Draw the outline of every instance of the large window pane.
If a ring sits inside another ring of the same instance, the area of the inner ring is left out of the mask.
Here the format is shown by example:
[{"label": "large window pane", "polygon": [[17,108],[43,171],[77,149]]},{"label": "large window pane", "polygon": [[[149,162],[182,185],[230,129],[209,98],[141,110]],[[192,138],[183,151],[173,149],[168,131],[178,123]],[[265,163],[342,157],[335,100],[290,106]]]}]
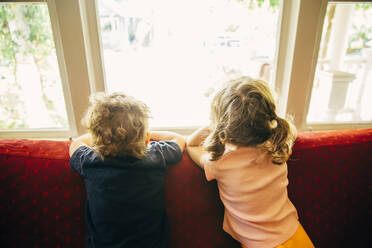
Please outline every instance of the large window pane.
[{"label": "large window pane", "polygon": [[63,93],[52,32],[48,8],[46,3],[0,3],[0,130],[30,129],[49,128],[68,128],[68,124]]},{"label": "large window pane", "polygon": [[319,56],[312,94],[309,112],[306,120],[310,123],[335,123],[358,122],[365,122],[372,121],[372,100],[371,96],[372,88],[372,3],[328,3],[326,19],[325,19]]},{"label": "large window pane", "polygon": [[170,0],[147,1],[143,0],[98,0],[98,6],[103,50],[106,81],[108,91],[123,91],[145,101],[151,107],[153,118],[150,126],[188,126],[201,125],[208,122],[209,105],[210,97],[221,82],[236,76],[247,75],[254,77],[259,77],[271,82],[273,69],[279,11],[279,0],[254,1],[250,0],[217,0],[202,1],[192,0],[188,1]]}]

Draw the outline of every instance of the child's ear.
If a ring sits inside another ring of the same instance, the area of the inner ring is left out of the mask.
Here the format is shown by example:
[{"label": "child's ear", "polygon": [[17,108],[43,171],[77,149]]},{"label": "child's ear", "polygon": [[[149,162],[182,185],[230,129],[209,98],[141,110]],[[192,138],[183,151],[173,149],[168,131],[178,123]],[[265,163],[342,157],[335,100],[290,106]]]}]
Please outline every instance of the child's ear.
[{"label": "child's ear", "polygon": [[146,142],[145,140],[146,145],[149,143],[151,134],[148,132],[146,134]]},{"label": "child's ear", "polygon": [[225,144],[226,136],[226,132],[225,131],[221,131],[218,135],[219,139],[222,144]]}]

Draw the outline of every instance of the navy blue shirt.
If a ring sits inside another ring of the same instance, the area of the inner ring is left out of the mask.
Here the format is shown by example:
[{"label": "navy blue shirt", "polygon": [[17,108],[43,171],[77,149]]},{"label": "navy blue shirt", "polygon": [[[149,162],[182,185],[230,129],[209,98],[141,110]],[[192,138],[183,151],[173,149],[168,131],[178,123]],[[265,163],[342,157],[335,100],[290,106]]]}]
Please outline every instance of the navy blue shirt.
[{"label": "navy blue shirt", "polygon": [[85,146],[79,147],[70,158],[70,165],[74,171],[78,172],[84,179],[88,197],[86,204],[86,216],[87,230],[86,247],[159,248],[167,247],[168,235],[168,223],[164,203],[164,179],[167,166],[178,162],[182,157],[182,153],[178,145],[171,141],[162,141],[158,142],[151,142],[148,147],[147,154],[142,160],[131,157],[101,159],[92,148]]}]

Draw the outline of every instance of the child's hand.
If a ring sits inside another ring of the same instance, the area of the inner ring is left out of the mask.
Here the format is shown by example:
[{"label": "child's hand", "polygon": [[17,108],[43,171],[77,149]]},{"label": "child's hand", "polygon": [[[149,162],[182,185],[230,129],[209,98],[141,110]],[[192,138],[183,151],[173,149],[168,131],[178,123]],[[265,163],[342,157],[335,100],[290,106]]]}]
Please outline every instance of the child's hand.
[{"label": "child's hand", "polygon": [[210,133],[211,132],[210,127],[209,125],[200,128],[193,133],[189,136],[187,138],[186,143],[187,141],[187,146],[201,146],[202,143]]},{"label": "child's hand", "polygon": [[81,146],[92,146],[92,139],[90,134],[86,134],[79,137],[75,140],[72,141],[70,145],[69,152],[70,156],[72,156],[72,155],[76,149],[77,149]]}]

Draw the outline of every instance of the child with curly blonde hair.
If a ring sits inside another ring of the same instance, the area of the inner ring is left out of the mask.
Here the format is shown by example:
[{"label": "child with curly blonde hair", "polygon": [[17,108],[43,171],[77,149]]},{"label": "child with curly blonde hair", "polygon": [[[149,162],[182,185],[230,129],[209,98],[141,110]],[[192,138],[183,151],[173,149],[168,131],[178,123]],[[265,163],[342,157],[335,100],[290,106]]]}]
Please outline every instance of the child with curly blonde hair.
[{"label": "child with curly blonde hair", "polygon": [[215,95],[211,105],[211,125],[201,128],[187,138],[187,151],[194,162],[204,169],[207,180],[217,180],[221,200],[225,207],[223,229],[246,248],[270,248],[275,247],[310,248],[314,246],[299,222],[297,212],[294,206],[288,198],[287,189],[287,167],[286,163],[291,153],[291,148],[296,137],[295,129],[289,122],[277,115],[274,100],[269,88],[264,81],[252,79],[248,77],[243,77],[231,81]]},{"label": "child with curly blonde hair", "polygon": [[172,132],[149,132],[148,126],[149,110],[147,106],[134,98],[121,93],[115,93],[108,95],[102,93],[91,96],[91,103],[84,121],[89,133],[78,138],[70,144],[70,167],[84,178],[87,193],[86,212],[87,235],[86,240],[86,247],[92,247],[161,248],[166,247],[168,239],[168,225],[164,202],[164,181],[166,168],[170,165],[180,161],[185,144],[185,140],[182,136]]}]

